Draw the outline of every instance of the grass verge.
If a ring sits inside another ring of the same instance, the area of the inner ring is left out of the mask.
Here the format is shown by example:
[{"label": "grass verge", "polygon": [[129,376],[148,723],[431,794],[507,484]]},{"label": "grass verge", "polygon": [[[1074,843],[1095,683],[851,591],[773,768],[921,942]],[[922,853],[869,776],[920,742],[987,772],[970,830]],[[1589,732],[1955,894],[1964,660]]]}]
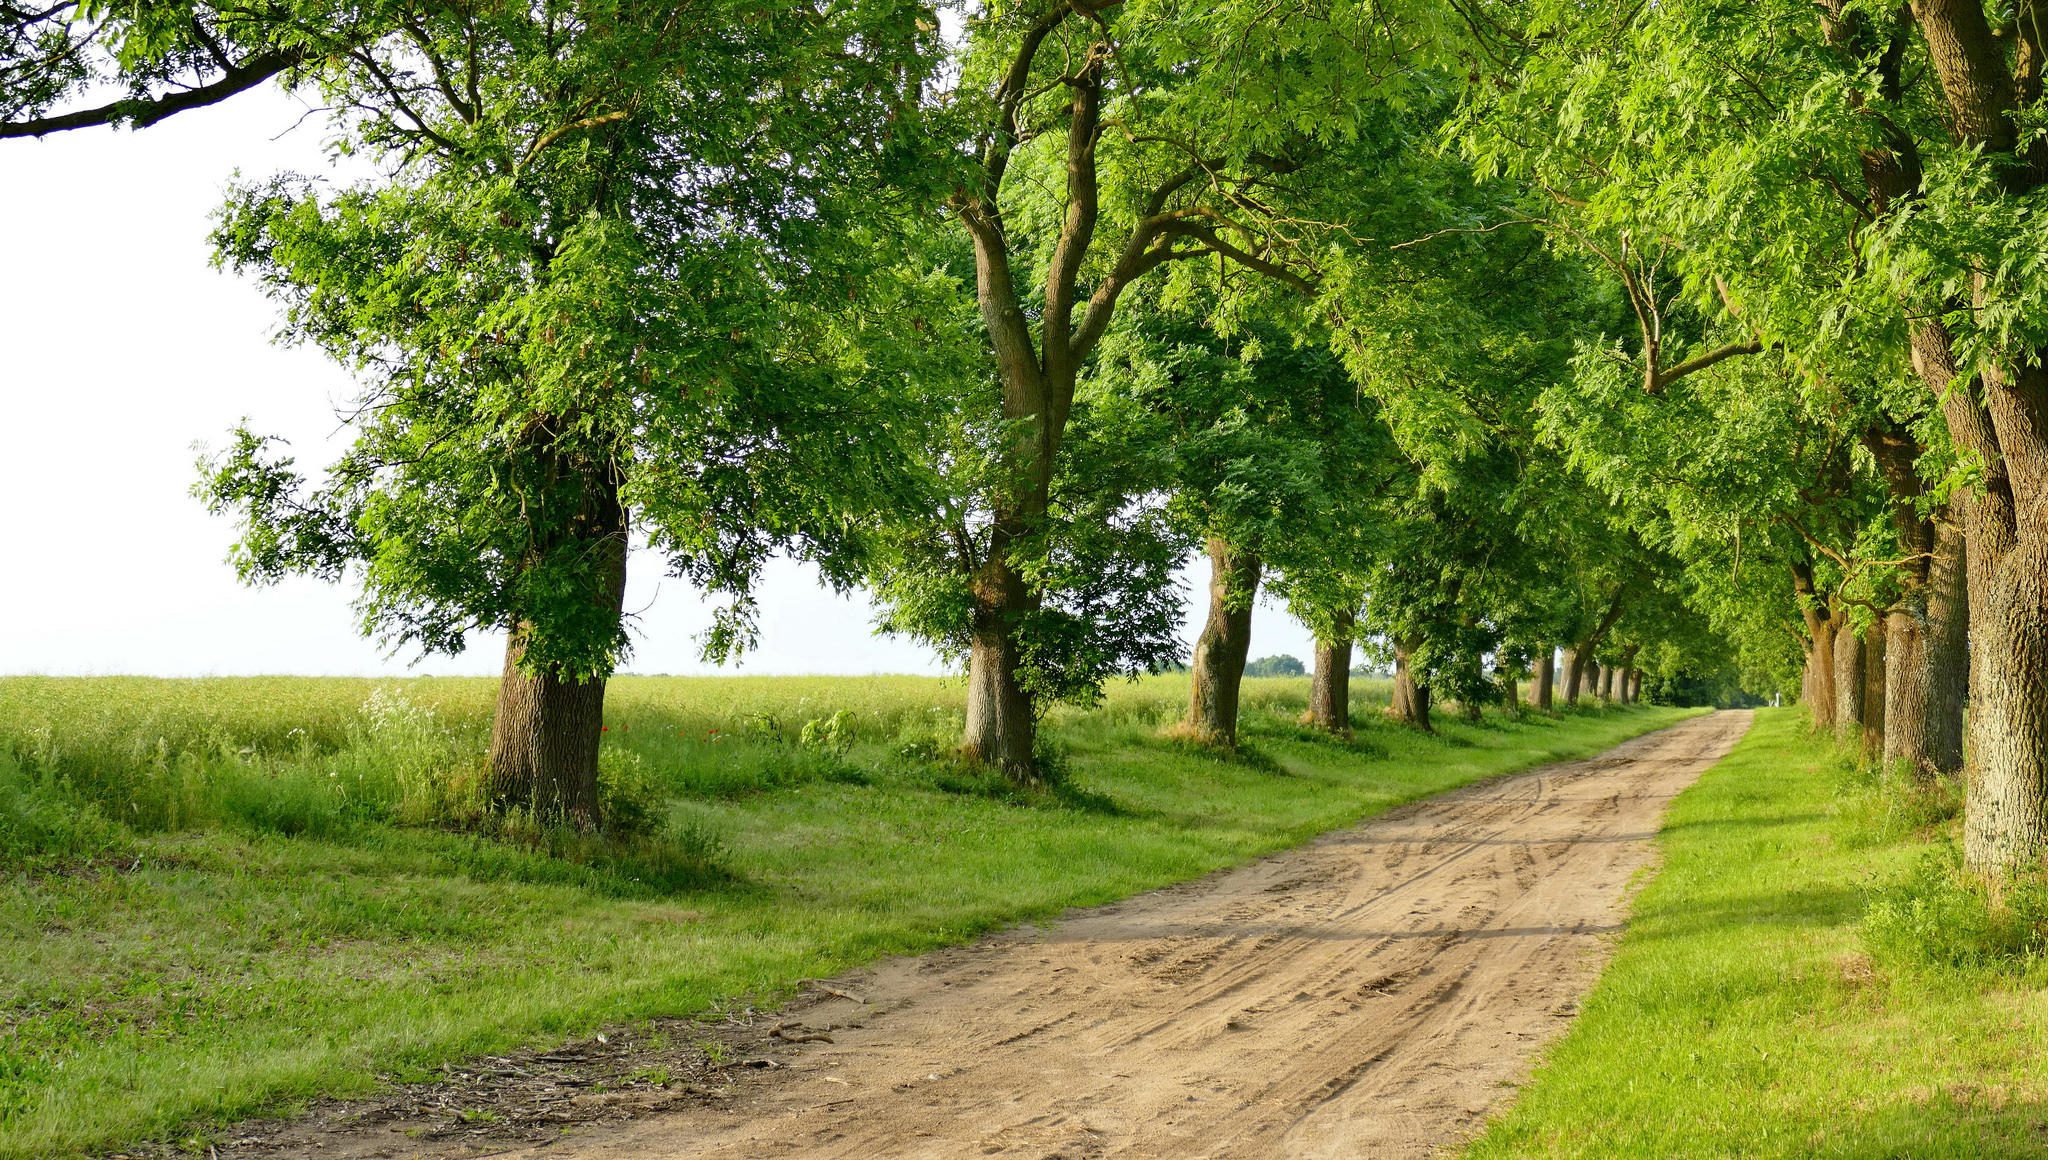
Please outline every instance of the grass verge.
[{"label": "grass verge", "polygon": [[[1759,710],[1755,726],[1738,748],[1676,801],[1659,840],[1664,864],[1636,903],[1628,931],[1570,1033],[1553,1048],[1516,1105],[1463,1153],[1464,1160],[1505,1157],[2012,1158],[2048,1155],[2048,996],[2038,989],[2040,966],[1989,954],[1926,953],[1927,945],[1900,948],[1898,908],[1947,889],[1939,872],[1953,823],[1939,811],[1901,810],[1899,789],[1879,786],[1801,728],[1802,709]],[[1971,947],[1996,946],[1977,930]]]},{"label": "grass verge", "polygon": [[1594,752],[1688,714],[1649,708],[1444,725],[1434,738],[1387,725],[1361,703],[1357,740],[1335,741],[1297,727],[1305,679],[1249,683],[1242,754],[1222,758],[1159,737],[1186,697],[1185,675],[1125,685],[1097,712],[1059,714],[1048,727],[1068,772],[1056,789],[1029,795],[959,769],[935,750],[956,724],[957,684],[911,679],[621,679],[607,715],[607,761],[629,768],[642,804],[715,875],[645,874],[633,862],[585,863],[409,816],[448,764],[479,748],[489,709],[483,682],[409,682],[402,689],[285,678],[247,683],[0,680],[0,778],[37,853],[0,868],[0,1157],[102,1152],[152,1138],[203,1145],[224,1124],[315,1096],[363,1093],[386,1081],[424,1079],[444,1061],[582,1035],[600,1024],[706,1011],[742,997],[771,1001],[803,979],[1202,875],[1420,797],[1502,772]]}]

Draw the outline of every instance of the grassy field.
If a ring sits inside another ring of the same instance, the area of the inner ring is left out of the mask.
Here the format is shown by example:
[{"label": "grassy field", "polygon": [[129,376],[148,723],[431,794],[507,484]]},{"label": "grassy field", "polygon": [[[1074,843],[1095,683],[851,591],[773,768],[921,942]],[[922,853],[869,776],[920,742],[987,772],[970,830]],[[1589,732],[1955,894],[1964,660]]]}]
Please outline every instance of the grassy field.
[{"label": "grassy field", "polygon": [[612,688],[606,774],[628,782],[680,863],[572,857],[431,822],[434,786],[472,770],[486,730],[491,681],[0,679],[0,1072],[0,1156],[100,1151],[146,1138],[177,1139],[312,1095],[363,1092],[388,1078],[421,1077],[447,1059],[580,1034],[601,1023],[700,1011],[742,995],[773,1000],[798,982],[879,957],[967,939],[992,927],[1139,892],[1285,847],[1393,805],[1498,772],[1591,752],[1685,715],[1651,708],[1446,726],[1434,739],[1383,724],[1372,710],[1386,689],[1361,681],[1356,742],[1328,740],[1296,726],[1308,685],[1302,678],[1246,682],[1245,753],[1227,760],[1158,737],[1183,706],[1185,675],[1116,686],[1100,710],[1058,713],[1049,726],[1068,770],[1059,790],[1025,797],[961,769],[938,752],[959,727],[960,684],[913,678],[620,679]]},{"label": "grassy field", "polygon": [[1765,710],[1738,749],[1677,800],[1660,841],[1665,865],[1641,896],[1617,956],[1583,1006],[1583,1014],[1506,1116],[1464,1154],[1467,1160],[1507,1157],[1669,1157],[2012,1158],[2048,1155],[2048,1010],[2037,940],[2019,925],[1987,923],[1987,907],[1959,888],[1946,868],[1952,821],[1941,791],[1919,795],[1877,784],[1801,731],[1802,709]]}]

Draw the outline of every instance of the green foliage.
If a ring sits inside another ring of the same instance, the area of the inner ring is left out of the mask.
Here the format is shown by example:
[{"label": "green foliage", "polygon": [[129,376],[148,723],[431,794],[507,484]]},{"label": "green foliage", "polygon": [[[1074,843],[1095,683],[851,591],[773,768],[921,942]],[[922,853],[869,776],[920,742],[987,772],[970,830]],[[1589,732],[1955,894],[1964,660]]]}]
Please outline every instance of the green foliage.
[{"label": "green foliage", "polygon": [[1306,675],[1307,669],[1300,660],[1290,655],[1276,655],[1250,661],[1246,664],[1244,675],[1248,677],[1297,677]]},{"label": "green foliage", "polygon": [[125,833],[107,819],[93,802],[77,800],[53,775],[36,776],[25,770],[15,755],[0,750],[0,868],[29,869],[116,856],[130,847]]},{"label": "green foliage", "polygon": [[[751,634],[750,586],[770,551],[818,557],[840,584],[849,513],[888,493],[900,459],[888,419],[894,376],[884,350],[852,353],[843,336],[873,323],[860,299],[888,239],[874,230],[892,196],[879,176],[881,125],[919,81],[934,45],[912,4],[835,5],[816,20],[785,20],[745,4],[684,12],[627,3],[594,10],[429,11],[320,76],[341,148],[371,151],[389,163],[386,179],[336,192],[290,175],[236,189],[215,234],[219,262],[256,277],[284,309],[283,339],[317,345],[361,380],[355,445],[308,491],[292,461],[246,430],[205,466],[200,494],[244,525],[236,566],[253,583],[295,572],[361,579],[364,628],[392,643],[455,653],[476,628],[516,628],[525,668],[575,677],[610,673],[628,644],[616,599],[629,525],[635,522],[675,571],[732,600],[705,642],[714,656],[745,646]],[[872,287],[886,299],[895,286],[889,273]]]}]

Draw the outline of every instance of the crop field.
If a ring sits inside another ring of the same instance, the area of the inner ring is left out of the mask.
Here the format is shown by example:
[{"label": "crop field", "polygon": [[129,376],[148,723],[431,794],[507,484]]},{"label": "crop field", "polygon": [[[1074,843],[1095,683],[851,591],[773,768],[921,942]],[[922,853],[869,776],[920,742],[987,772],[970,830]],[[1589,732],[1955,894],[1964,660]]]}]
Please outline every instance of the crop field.
[{"label": "crop field", "polygon": [[1187,676],[1165,675],[1113,686],[1101,707],[1051,717],[1053,784],[1030,791],[959,765],[947,752],[960,727],[961,685],[927,678],[618,678],[611,687],[603,760],[609,805],[625,836],[602,841],[479,823],[464,795],[481,762],[492,680],[0,679],[0,1019],[0,1156],[99,1152],[149,1139],[203,1143],[232,1120],[316,1095],[366,1092],[385,1080],[422,1077],[449,1059],[572,1036],[600,1025],[776,998],[798,982],[878,957],[956,942],[1004,924],[1129,895],[1277,850],[1399,803],[1499,772],[1592,752],[1686,714],[1646,707],[1442,724],[1434,737],[1379,721],[1384,685],[1357,681],[1355,741],[1333,740],[1300,727],[1305,678],[1246,681],[1243,749],[1226,758],[1160,736],[1185,706]]}]

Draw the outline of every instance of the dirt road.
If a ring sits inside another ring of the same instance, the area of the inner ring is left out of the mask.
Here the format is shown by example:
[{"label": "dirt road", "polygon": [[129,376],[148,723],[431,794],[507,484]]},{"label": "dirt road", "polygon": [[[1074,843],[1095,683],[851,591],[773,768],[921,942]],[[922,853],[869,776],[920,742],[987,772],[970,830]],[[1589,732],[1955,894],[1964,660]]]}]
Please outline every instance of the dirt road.
[{"label": "dirt road", "polygon": [[957,950],[897,961],[830,984],[841,991],[790,1016],[781,1039],[822,1035],[728,1106],[677,1111],[623,1127],[573,1134],[522,1155],[634,1160],[1011,1156],[1045,1158],[1420,1157],[1461,1139],[1510,1096],[1540,1047],[1561,1032],[1604,961],[1632,876],[1651,858],[1650,840],[1670,799],[1731,748],[1749,725],[1749,713],[1720,712],[1629,742],[1595,759],[1554,766],[1431,799],[1256,864]]}]

